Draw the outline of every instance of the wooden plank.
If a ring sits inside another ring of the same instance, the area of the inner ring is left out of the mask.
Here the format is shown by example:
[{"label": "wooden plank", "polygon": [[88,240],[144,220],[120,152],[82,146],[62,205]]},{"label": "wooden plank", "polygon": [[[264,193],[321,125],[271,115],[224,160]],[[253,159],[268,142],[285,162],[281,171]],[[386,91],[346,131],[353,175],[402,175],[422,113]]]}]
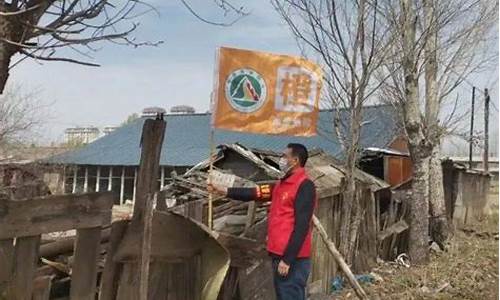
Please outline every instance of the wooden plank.
[{"label": "wooden plank", "polygon": [[75,250],[73,267],[72,272],[72,279],[70,293],[71,300],[94,300],[96,296],[97,264],[97,260],[100,248],[101,228],[97,227],[92,228],[77,229],[77,236],[75,244]]},{"label": "wooden plank", "polygon": [[12,266],[14,254],[14,248],[13,239],[5,239],[0,241],[0,266],[2,266],[0,269],[0,295],[2,295],[7,288],[7,285],[12,276]]},{"label": "wooden plank", "polygon": [[323,241],[326,245],[328,249],[331,254],[335,259],[344,273],[352,287],[359,299],[369,299],[366,293],[360,285],[352,273],[349,267],[345,262],[343,258],[336,248],[332,240],[330,239],[321,223],[315,215],[313,215],[312,220],[315,227],[319,233]]},{"label": "wooden plank", "polygon": [[401,219],[401,220],[391,225],[383,231],[378,234],[378,241],[382,241],[389,237],[393,235],[398,234],[408,229],[409,227],[405,220]]},{"label": "wooden plank", "polygon": [[138,267],[139,269],[138,263],[129,262],[124,264],[123,263],[123,268],[117,293],[116,299],[125,300],[135,300],[139,299],[139,290],[138,286],[139,286],[137,273]]},{"label": "wooden plank", "polygon": [[254,222],[255,221],[256,209],[257,206],[255,201],[251,201],[248,206],[247,214],[247,218],[244,231],[243,232],[241,235],[242,236],[246,236],[250,228]]},{"label": "wooden plank", "polygon": [[32,300],[49,300],[50,298],[50,292],[53,276],[49,275],[50,276],[43,276],[35,278],[34,284],[34,288]]},{"label": "wooden plank", "polygon": [[122,239],[128,224],[128,220],[122,220],[113,223],[111,228],[111,232],[108,247],[106,253],[106,258],[104,268],[101,279],[99,295],[99,300],[112,300],[116,299],[118,289],[119,275],[122,269],[122,264],[114,262],[113,258]]},{"label": "wooden plank", "polygon": [[265,248],[265,244],[260,243],[254,240],[242,237],[239,237],[219,232],[217,236],[217,241],[219,242],[229,251],[231,259],[231,266],[236,267],[249,267],[254,264],[257,259],[267,258],[268,254]]},{"label": "wooden plank", "polygon": [[95,227],[99,227],[105,224],[109,224],[111,220],[111,211],[114,195],[107,192],[105,193],[91,193],[76,195],[64,195],[50,196],[18,201],[6,201],[2,202],[5,207],[0,212],[0,239],[16,237],[31,236],[58,231],[63,231],[73,229]]},{"label": "wooden plank", "polygon": [[[189,220],[182,216],[171,214],[164,212],[154,211],[152,223],[152,236],[151,255],[154,259],[175,262],[183,261],[191,257],[200,252],[204,242],[208,239],[208,235]],[[133,261],[138,262],[140,259],[141,243],[143,233],[142,228],[133,227],[129,227],[113,259],[118,262],[122,262]]]},{"label": "wooden plank", "polygon": [[140,300],[147,300],[148,298],[149,266],[150,268],[151,255],[152,222],[153,216],[153,209],[155,205],[157,198],[157,193],[153,196],[150,194],[145,205],[144,220],[140,261],[140,270],[139,274],[140,278],[139,282],[140,282],[139,292]]},{"label": "wooden plank", "polygon": [[[39,253],[40,257],[49,258],[62,254],[74,251],[75,236],[68,237],[62,238],[55,241],[44,244],[40,246],[40,251]],[[108,226],[108,228],[103,228],[101,234],[101,243],[105,243],[110,239],[111,230]]]},{"label": "wooden plank", "polygon": [[157,179],[158,181],[160,155],[166,127],[166,122],[162,120],[147,119],[144,123],[141,140],[142,151],[141,152],[141,158],[138,172],[137,189],[136,200],[134,205],[133,220],[133,224],[138,221],[140,222],[143,218],[144,214],[144,210],[146,203],[148,194],[152,194],[158,190]]},{"label": "wooden plank", "polygon": [[270,259],[267,258],[257,262],[252,266],[248,268],[238,268],[238,273],[239,281],[238,283],[241,300],[258,300],[262,299],[271,300],[276,300],[275,296],[273,280],[272,264]]},{"label": "wooden plank", "polygon": [[[148,201],[148,196],[158,191],[158,187],[159,164],[161,152],[166,126],[166,122],[160,119],[156,120],[150,119],[146,119],[143,126],[141,141],[141,157],[137,177],[136,191],[133,216],[129,227],[120,245],[119,249],[124,250],[132,250],[122,246],[126,240],[133,240],[136,244],[131,247],[137,258],[139,254],[142,238],[137,235],[142,235],[143,231],[146,202]],[[139,299],[140,281],[139,271],[140,269],[140,263],[132,263],[128,262],[124,264],[122,277],[120,281],[118,293],[119,299]],[[151,277],[164,277],[164,274],[156,274],[161,271],[152,267]],[[154,231],[152,240],[154,241]],[[160,240],[165,240],[163,236]],[[165,281],[160,278],[159,281]],[[119,256],[119,252],[115,256]]]},{"label": "wooden plank", "polygon": [[7,290],[6,299],[13,300],[20,300],[31,299],[33,290],[33,284],[35,276],[38,257],[38,251],[40,243],[40,236],[23,237],[16,239],[12,277]]}]

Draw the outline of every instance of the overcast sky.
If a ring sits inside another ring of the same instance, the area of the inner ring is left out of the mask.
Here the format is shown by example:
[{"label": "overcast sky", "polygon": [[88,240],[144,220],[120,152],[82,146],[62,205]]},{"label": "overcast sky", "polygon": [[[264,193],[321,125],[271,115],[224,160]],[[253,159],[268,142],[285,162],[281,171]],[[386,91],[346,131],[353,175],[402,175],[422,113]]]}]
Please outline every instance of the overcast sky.
[{"label": "overcast sky", "polygon": [[[299,53],[294,39],[270,4],[268,0],[240,1],[251,14],[229,27],[211,26],[198,20],[178,1],[165,1],[155,0],[148,3],[154,3],[160,15],[151,13],[134,20],[141,22],[138,30],[133,34],[138,40],[165,41],[157,47],[144,47],[136,48],[107,44],[100,44],[101,50],[93,54],[93,61],[103,65],[97,68],[88,67],[60,62],[49,62],[41,64],[31,60],[26,60],[11,70],[10,84],[16,84],[27,90],[39,90],[39,97],[44,103],[51,104],[49,117],[41,133],[42,141],[61,141],[66,127],[94,125],[99,127],[120,124],[130,113],[139,112],[146,106],[159,106],[169,109],[175,105],[184,104],[193,106],[198,112],[205,112],[208,108],[213,76],[215,51],[218,46],[232,46],[294,55]],[[187,1],[202,15],[208,19],[222,22],[231,20],[223,17],[212,1],[200,0]],[[474,85],[492,87],[492,100],[498,108],[498,71],[491,72],[469,79]],[[466,101],[470,101],[470,86],[464,84],[458,91]],[[493,134],[498,135],[498,111],[492,108],[493,118]],[[73,52],[66,52],[75,57],[79,57]]]}]

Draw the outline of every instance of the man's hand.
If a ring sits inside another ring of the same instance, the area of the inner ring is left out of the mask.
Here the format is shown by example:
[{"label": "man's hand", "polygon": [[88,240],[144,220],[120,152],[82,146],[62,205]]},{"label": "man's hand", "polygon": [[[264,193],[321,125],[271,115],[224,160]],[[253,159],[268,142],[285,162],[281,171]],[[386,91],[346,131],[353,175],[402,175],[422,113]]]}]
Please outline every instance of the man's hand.
[{"label": "man's hand", "polygon": [[278,272],[281,276],[286,277],[288,274],[290,268],[291,267],[287,264],[282,260],[281,259],[278,265]]},{"label": "man's hand", "polygon": [[214,185],[210,183],[207,183],[207,190],[209,193],[223,195],[221,196],[226,196],[227,194],[227,188],[222,187]]}]

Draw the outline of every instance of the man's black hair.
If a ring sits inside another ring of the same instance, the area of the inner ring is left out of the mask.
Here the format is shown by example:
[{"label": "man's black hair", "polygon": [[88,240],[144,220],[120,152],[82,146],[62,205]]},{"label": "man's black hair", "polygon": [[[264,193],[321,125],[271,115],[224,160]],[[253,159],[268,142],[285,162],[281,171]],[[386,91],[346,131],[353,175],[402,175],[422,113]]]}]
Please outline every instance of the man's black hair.
[{"label": "man's black hair", "polygon": [[287,148],[291,149],[291,152],[293,156],[298,158],[301,167],[304,167],[307,161],[308,157],[308,153],[307,149],[303,144],[295,143],[291,143],[287,145]]}]

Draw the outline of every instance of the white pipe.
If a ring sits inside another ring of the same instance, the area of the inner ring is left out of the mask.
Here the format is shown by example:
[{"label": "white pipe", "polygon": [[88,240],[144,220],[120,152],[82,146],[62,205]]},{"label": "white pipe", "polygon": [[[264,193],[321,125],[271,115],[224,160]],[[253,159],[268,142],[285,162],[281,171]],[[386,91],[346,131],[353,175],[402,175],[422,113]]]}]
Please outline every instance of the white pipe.
[{"label": "white pipe", "polygon": [[113,169],[110,165],[109,170],[108,179],[109,177],[108,184],[108,191],[111,191],[112,189],[112,177]]},{"label": "white pipe", "polygon": [[123,204],[124,200],[124,191],[125,173],[125,167],[122,167],[121,177],[120,188],[120,204]]},{"label": "white pipe", "polygon": [[84,183],[84,187],[83,188],[85,194],[88,190],[88,167],[85,167]]},{"label": "white pipe", "polygon": [[134,175],[133,192],[133,202],[135,203],[136,196],[136,192],[137,178],[137,167],[135,167],[134,170]]},{"label": "white pipe", "polygon": [[72,192],[73,194],[76,193],[76,189],[77,177],[77,172],[78,168],[76,165],[73,173],[73,183]]},{"label": "white pipe", "polygon": [[97,169],[96,182],[95,191],[98,192],[100,187],[100,166],[98,166]]}]

